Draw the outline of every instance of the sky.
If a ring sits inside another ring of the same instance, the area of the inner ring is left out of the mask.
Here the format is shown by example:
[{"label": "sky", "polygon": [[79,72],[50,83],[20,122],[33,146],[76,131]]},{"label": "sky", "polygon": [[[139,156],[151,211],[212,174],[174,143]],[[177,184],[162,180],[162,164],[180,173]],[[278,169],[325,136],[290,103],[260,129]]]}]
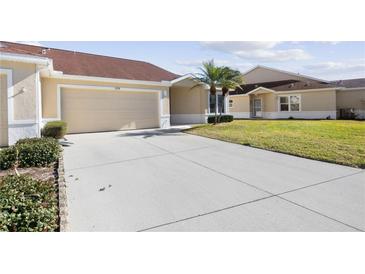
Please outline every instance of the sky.
[{"label": "sky", "polygon": [[24,43],[42,45],[48,47],[65,49],[124,58],[138,60],[147,61],[170,71],[181,75],[196,72],[203,61],[213,59],[217,65],[229,66],[244,72],[257,65],[262,65],[319,78],[327,80],[333,80],[357,78],[365,78],[365,42],[312,42],[298,41],[292,42],[288,41],[284,42],[246,41],[225,42],[221,41],[217,42],[104,42],[83,42],[29,41]]}]

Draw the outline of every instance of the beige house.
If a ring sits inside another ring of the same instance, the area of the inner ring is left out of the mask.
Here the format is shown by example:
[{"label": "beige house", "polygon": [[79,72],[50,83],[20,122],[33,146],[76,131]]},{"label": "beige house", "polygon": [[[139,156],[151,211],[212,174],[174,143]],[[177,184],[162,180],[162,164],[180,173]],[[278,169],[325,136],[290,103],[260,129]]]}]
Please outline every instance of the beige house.
[{"label": "beige house", "polygon": [[255,118],[278,119],[282,118],[319,119],[336,119],[352,111],[357,118],[365,119],[365,79],[355,79],[339,81],[327,81],[297,74],[261,66],[258,66],[243,74],[246,83],[241,89],[237,89],[230,93],[228,111],[236,118]]},{"label": "beige house", "polygon": [[245,74],[246,85],[240,90],[234,91],[224,99],[219,91],[214,97],[210,95],[207,87],[195,87],[196,83],[192,80],[190,75],[180,76],[149,63],[138,61],[78,52],[6,42],[0,42],[0,146],[11,145],[21,138],[39,136],[41,129],[46,122],[54,120],[63,120],[68,122],[68,133],[77,133],[163,127],[168,127],[172,124],[205,123],[208,116],[215,112],[215,101],[218,101],[218,111],[223,106],[224,112],[233,114],[235,118],[263,117],[268,118],[324,118],[328,117],[335,119],[339,114],[339,109],[353,108],[359,115],[364,115],[365,85],[356,88],[353,82],[344,81],[339,83],[333,83],[262,67],[258,67]]}]

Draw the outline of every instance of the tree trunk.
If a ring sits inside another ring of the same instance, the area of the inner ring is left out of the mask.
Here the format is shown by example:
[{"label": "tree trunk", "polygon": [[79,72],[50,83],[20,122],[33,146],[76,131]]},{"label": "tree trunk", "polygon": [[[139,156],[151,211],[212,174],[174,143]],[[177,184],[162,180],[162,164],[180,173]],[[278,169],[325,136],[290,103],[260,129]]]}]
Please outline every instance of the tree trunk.
[{"label": "tree trunk", "polygon": [[216,93],[216,89],[215,85],[211,85],[210,88],[210,94],[214,96],[215,96],[215,114],[214,125],[217,124],[217,100]]},{"label": "tree trunk", "polygon": [[215,120],[214,124],[217,124],[217,114],[218,104],[217,95],[215,98]]},{"label": "tree trunk", "polygon": [[218,120],[219,124],[221,121],[221,119],[224,108],[225,96],[223,98],[223,103],[222,103],[220,112]]},{"label": "tree trunk", "polygon": [[226,95],[228,92],[229,91],[228,88],[224,87],[222,87],[222,91],[223,101],[221,107],[220,113],[218,121],[220,124],[222,115],[224,109],[224,105],[226,97]]}]

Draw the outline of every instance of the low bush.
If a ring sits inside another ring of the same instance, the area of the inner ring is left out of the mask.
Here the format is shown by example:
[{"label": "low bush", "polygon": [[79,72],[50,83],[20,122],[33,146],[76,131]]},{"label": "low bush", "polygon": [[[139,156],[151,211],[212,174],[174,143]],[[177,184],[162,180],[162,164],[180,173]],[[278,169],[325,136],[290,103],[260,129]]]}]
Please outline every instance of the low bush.
[{"label": "low bush", "polygon": [[14,146],[10,146],[12,147],[1,149],[0,152],[0,170],[6,170],[13,167],[14,166],[16,162],[17,156],[16,148]]},{"label": "low bush", "polygon": [[28,176],[21,175],[21,176],[8,175],[0,179],[0,231],[16,231],[29,232],[56,231],[58,228],[58,211],[56,185],[51,181],[37,181]]},{"label": "low bush", "polygon": [[66,133],[67,131],[67,123],[63,121],[51,121],[46,124],[42,130],[42,136],[46,137],[50,137],[58,139],[62,139]]},{"label": "low bush", "polygon": [[[232,122],[233,120],[233,115],[229,115],[225,114],[227,115],[222,115],[219,121],[219,115],[217,118],[217,122],[223,123],[228,122]],[[209,116],[208,119],[208,123],[214,123],[215,121],[215,116]]]},{"label": "low bush", "polygon": [[18,163],[19,167],[35,167],[48,166],[58,160],[61,150],[60,146],[57,140],[53,138],[27,138],[19,140],[16,144],[16,147],[18,151]]}]

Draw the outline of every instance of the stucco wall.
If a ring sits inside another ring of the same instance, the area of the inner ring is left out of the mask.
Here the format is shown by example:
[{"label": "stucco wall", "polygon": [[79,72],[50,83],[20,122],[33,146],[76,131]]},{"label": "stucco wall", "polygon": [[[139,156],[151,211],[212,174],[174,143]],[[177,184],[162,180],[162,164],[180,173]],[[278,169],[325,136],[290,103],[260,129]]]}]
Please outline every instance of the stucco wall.
[{"label": "stucco wall", "polygon": [[228,108],[230,113],[249,112],[250,110],[249,96],[229,96],[228,100],[231,100],[232,102],[232,107]]},{"label": "stucco wall", "polygon": [[170,88],[170,94],[171,114],[206,114],[208,111],[208,91],[201,87],[196,87],[192,89],[189,87],[185,87],[175,86]]},{"label": "stucco wall", "polygon": [[278,94],[270,93],[262,94],[258,96],[262,98],[263,108],[263,112],[272,112],[279,111],[278,106],[279,95],[280,96],[300,95],[301,99],[301,111],[336,111],[336,93],[333,89],[329,91],[324,91],[302,92],[298,92],[294,91],[290,93]]},{"label": "stucco wall", "polygon": [[[33,64],[29,64],[16,62],[0,61],[0,67],[7,69],[12,69],[12,77],[14,92],[14,104],[13,102],[14,110],[14,120],[34,120],[35,122],[36,116],[36,73],[36,66]],[[21,92],[22,88],[26,88],[26,92]]]},{"label": "stucco wall", "polygon": [[337,107],[338,109],[345,108],[353,108],[358,109],[365,110],[365,87],[364,89],[358,90],[350,90],[338,91],[336,95]]},{"label": "stucco wall", "polygon": [[302,111],[335,111],[336,109],[336,91],[332,90],[330,91],[319,91],[321,92],[315,91],[311,92],[301,93],[301,97]]},{"label": "stucco wall", "polygon": [[163,108],[163,115],[169,115],[169,87],[160,87],[156,86],[123,84],[119,83],[100,82],[94,81],[75,80],[71,80],[48,78],[41,78],[42,96],[42,113],[43,118],[57,118],[57,85],[60,84],[85,85],[96,86],[112,87],[131,88],[137,88],[161,90],[165,91],[165,95],[162,102]]},{"label": "stucco wall", "polygon": [[8,123],[7,108],[7,79],[6,75],[2,74],[0,74],[0,146],[6,146],[8,142],[8,131],[7,127]]},{"label": "stucco wall", "polygon": [[277,100],[275,94],[271,93],[267,93],[265,94],[261,94],[262,102],[262,111],[267,112],[272,112],[277,111]]}]

